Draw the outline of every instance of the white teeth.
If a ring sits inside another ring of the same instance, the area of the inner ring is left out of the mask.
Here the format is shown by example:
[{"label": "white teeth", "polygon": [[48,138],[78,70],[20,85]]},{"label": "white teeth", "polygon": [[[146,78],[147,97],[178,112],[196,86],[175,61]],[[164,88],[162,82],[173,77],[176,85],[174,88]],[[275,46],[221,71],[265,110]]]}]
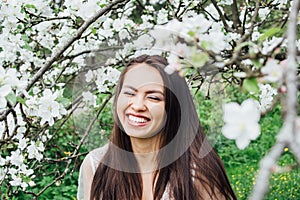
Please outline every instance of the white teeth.
[{"label": "white teeth", "polygon": [[147,120],[143,118],[137,117],[130,115],[129,116],[129,120],[136,123],[143,123],[147,122]]}]

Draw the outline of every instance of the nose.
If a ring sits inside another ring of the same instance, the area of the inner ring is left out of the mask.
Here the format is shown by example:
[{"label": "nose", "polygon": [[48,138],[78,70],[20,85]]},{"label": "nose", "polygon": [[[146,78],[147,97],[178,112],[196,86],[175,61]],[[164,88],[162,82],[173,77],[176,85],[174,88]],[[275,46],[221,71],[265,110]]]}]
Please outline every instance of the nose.
[{"label": "nose", "polygon": [[137,96],[132,97],[131,102],[131,107],[134,111],[139,112],[137,111],[142,111],[146,110],[146,107],[143,96],[139,95],[135,95]]}]

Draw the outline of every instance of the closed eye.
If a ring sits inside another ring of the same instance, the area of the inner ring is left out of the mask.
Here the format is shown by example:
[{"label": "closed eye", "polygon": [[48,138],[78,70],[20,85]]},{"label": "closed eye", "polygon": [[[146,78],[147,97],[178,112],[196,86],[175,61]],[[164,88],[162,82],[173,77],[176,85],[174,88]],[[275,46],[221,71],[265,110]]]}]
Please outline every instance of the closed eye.
[{"label": "closed eye", "polygon": [[132,92],[126,91],[122,93],[128,96],[134,96],[134,93]]},{"label": "closed eye", "polygon": [[149,99],[157,101],[161,101],[162,99],[160,97],[154,96],[148,96]]}]

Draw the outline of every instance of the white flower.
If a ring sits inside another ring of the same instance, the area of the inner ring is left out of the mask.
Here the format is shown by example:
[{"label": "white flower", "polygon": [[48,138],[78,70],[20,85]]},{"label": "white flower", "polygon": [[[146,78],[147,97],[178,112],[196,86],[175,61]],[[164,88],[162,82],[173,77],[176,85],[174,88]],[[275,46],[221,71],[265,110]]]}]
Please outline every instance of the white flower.
[{"label": "white flower", "polygon": [[199,42],[202,47],[208,50],[211,50],[216,53],[220,53],[221,51],[225,49],[226,45],[225,38],[226,40],[226,36],[220,31],[218,32],[211,32],[208,34],[204,34],[200,37],[200,41]]},{"label": "white flower", "polygon": [[23,164],[20,168],[20,173],[21,173],[28,177],[29,176],[33,174],[34,173],[33,169],[27,169],[27,165]]},{"label": "white flower", "polygon": [[[186,58],[190,57],[192,52],[192,48],[188,46],[184,43],[178,43],[175,45],[171,46],[170,52],[174,54],[176,54],[177,57],[181,57]],[[171,60],[169,59],[168,59],[169,61]]]},{"label": "white flower", "polygon": [[164,69],[164,70],[167,74],[171,74],[175,72],[175,71],[179,71],[180,69],[180,61],[177,55],[173,54],[170,54],[167,58],[169,65],[167,65]]},{"label": "white flower", "polygon": [[6,168],[2,168],[1,166],[0,171],[0,182],[4,177],[5,179],[5,177],[7,170]]},{"label": "white flower", "polygon": [[130,36],[127,30],[123,29],[121,31],[120,30],[118,34],[121,40],[123,40],[128,38],[129,40]]},{"label": "white flower", "polygon": [[107,68],[106,74],[107,74],[106,78],[109,82],[108,81],[108,85],[112,85],[116,84],[118,80],[120,75],[120,71],[117,70],[117,69],[109,67],[110,68]]},{"label": "white flower", "polygon": [[24,150],[26,148],[27,144],[28,138],[21,138],[18,143],[18,147],[20,150]]},{"label": "white flower", "polygon": [[258,84],[259,88],[260,88],[261,94],[259,95],[260,101],[258,107],[259,105],[259,109],[261,112],[265,112],[268,108],[269,109],[272,104],[273,100],[273,96],[277,95],[277,90],[273,88],[270,84]]},{"label": "white flower", "polygon": [[87,82],[91,82],[93,80],[94,76],[93,72],[90,70],[85,74],[85,77]]},{"label": "white flower", "polygon": [[41,117],[41,125],[42,125],[46,122],[48,122],[51,127],[54,123],[54,119],[55,117],[60,118],[62,117],[61,114],[65,114],[66,112],[66,111],[56,100],[57,96],[58,98],[58,93],[51,93],[53,92],[49,89],[46,89],[43,93],[43,97],[41,97],[39,105],[38,110],[37,116]]},{"label": "white flower", "polygon": [[272,4],[275,5],[279,4],[279,8],[283,7],[283,5],[286,5],[288,0],[276,0],[272,1]]},{"label": "white flower", "polygon": [[[210,3],[205,9],[207,13],[208,13],[212,14],[207,16],[209,17],[207,18],[211,19],[213,18],[211,17],[212,15],[214,19],[219,19],[219,14],[216,8],[213,4]],[[220,9],[223,14],[224,12],[222,7],[221,7],[218,8]]]},{"label": "white flower", "polygon": [[[272,37],[271,40],[265,40],[263,43],[263,49],[262,47],[261,52],[265,55],[266,55],[275,48],[281,43],[283,39],[282,38]],[[281,46],[285,46],[286,45],[285,40]]]},{"label": "white flower", "polygon": [[[0,166],[4,166],[6,162],[6,159],[5,159],[0,156]],[[0,179],[1,181],[1,177]]]},{"label": "white flower", "polygon": [[38,145],[33,141],[31,141],[31,143],[27,148],[27,152],[29,153],[28,158],[31,159],[35,158],[36,160],[40,161],[43,157],[43,156],[40,152],[40,151],[44,151],[44,147],[42,142],[41,141]]},{"label": "white flower", "polygon": [[33,97],[30,96],[26,101],[27,108],[26,106],[25,111],[28,115],[33,116],[38,116],[38,105],[39,105],[38,101],[37,96],[33,96]]},{"label": "white flower", "polygon": [[28,185],[32,187],[36,185],[34,181],[30,181],[29,180]]},{"label": "white flower", "polygon": [[6,98],[5,97],[10,93],[11,89],[12,88],[8,85],[3,85],[5,86],[0,86],[0,112],[4,109],[6,108],[7,102]]},{"label": "white flower", "polygon": [[3,135],[5,128],[5,122],[4,121],[0,121],[0,139],[4,138],[3,137]]},{"label": "white flower", "polygon": [[23,164],[24,158],[19,149],[18,149],[15,151],[11,152],[11,156],[9,158],[8,156],[8,160],[12,163],[10,164],[17,166],[21,166]]},{"label": "white flower", "polygon": [[118,18],[114,20],[112,24],[113,28],[116,32],[119,32],[122,28],[123,30],[124,25],[124,23],[123,25],[124,21]]},{"label": "white flower", "polygon": [[252,34],[252,39],[253,41],[257,41],[261,35],[258,31],[254,31]]},{"label": "white flower", "polygon": [[226,104],[222,107],[224,112],[223,117],[225,124],[222,129],[222,132],[225,137],[229,139],[234,139],[238,148],[243,149],[248,146],[251,140],[255,140],[260,134],[260,127],[258,123],[260,119],[260,113],[256,105],[255,101],[251,99],[247,99],[240,105],[234,102]]},{"label": "white flower", "polygon": [[283,74],[283,67],[274,59],[269,58],[265,66],[261,69],[261,71],[265,76],[264,75],[264,80],[270,82],[274,82],[281,81]]},{"label": "white flower", "polygon": [[83,100],[86,104],[91,106],[96,107],[96,97],[97,99],[96,95],[95,95],[88,91],[89,92],[84,92],[82,93],[83,99]]},{"label": "white flower", "polygon": [[142,35],[138,38],[138,39],[134,41],[134,45],[137,49],[150,48],[152,46],[153,38],[146,34]]},{"label": "white flower", "polygon": [[260,20],[265,20],[270,11],[270,9],[266,7],[267,8],[263,8],[259,9],[259,13],[258,11],[259,17],[262,19]]},{"label": "white flower", "polygon": [[157,18],[157,24],[163,24],[167,22],[168,22],[168,14],[167,10],[163,9],[162,9],[158,11]]},{"label": "white flower", "polygon": [[14,180],[10,181],[11,186],[21,186],[22,182],[22,180],[19,176],[13,175],[12,174],[12,179]]}]

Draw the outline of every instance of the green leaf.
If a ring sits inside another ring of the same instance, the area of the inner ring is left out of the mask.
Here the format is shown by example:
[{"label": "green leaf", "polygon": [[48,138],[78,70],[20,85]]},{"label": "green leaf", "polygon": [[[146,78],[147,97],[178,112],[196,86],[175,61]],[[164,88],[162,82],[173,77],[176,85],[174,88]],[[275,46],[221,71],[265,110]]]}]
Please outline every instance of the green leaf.
[{"label": "green leaf", "polygon": [[29,51],[33,51],[32,47],[27,43],[24,45],[23,44],[23,48]]},{"label": "green leaf", "polygon": [[33,9],[37,10],[36,6],[32,4],[26,4],[25,7],[31,9]]},{"label": "green leaf", "polygon": [[12,105],[15,105],[17,101],[17,98],[15,94],[14,93],[10,93],[6,96],[6,100]]},{"label": "green leaf", "polygon": [[281,28],[277,27],[275,28],[271,28],[267,30],[266,31],[265,33],[260,36],[259,41],[261,42],[267,39],[268,38],[269,38],[275,35],[281,31]]},{"label": "green leaf", "polygon": [[205,65],[205,64],[209,59],[209,55],[207,53],[203,52],[199,53],[197,53],[192,56],[191,59],[191,63],[196,67],[201,67]]},{"label": "green leaf", "polygon": [[257,84],[257,79],[255,78],[247,78],[249,79],[245,79],[243,82],[242,89],[244,92],[248,92],[252,94],[253,93],[258,93],[259,91],[258,82]]},{"label": "green leaf", "polygon": [[26,105],[26,99],[25,98],[17,97],[16,96],[16,101],[24,105]]},{"label": "green leaf", "polygon": [[263,67],[262,66],[262,63],[258,60],[260,59],[251,59],[251,60],[254,65],[255,66],[259,68]]},{"label": "green leaf", "polygon": [[194,31],[190,30],[189,32],[188,30],[188,35],[192,37],[195,37],[196,33]]}]

